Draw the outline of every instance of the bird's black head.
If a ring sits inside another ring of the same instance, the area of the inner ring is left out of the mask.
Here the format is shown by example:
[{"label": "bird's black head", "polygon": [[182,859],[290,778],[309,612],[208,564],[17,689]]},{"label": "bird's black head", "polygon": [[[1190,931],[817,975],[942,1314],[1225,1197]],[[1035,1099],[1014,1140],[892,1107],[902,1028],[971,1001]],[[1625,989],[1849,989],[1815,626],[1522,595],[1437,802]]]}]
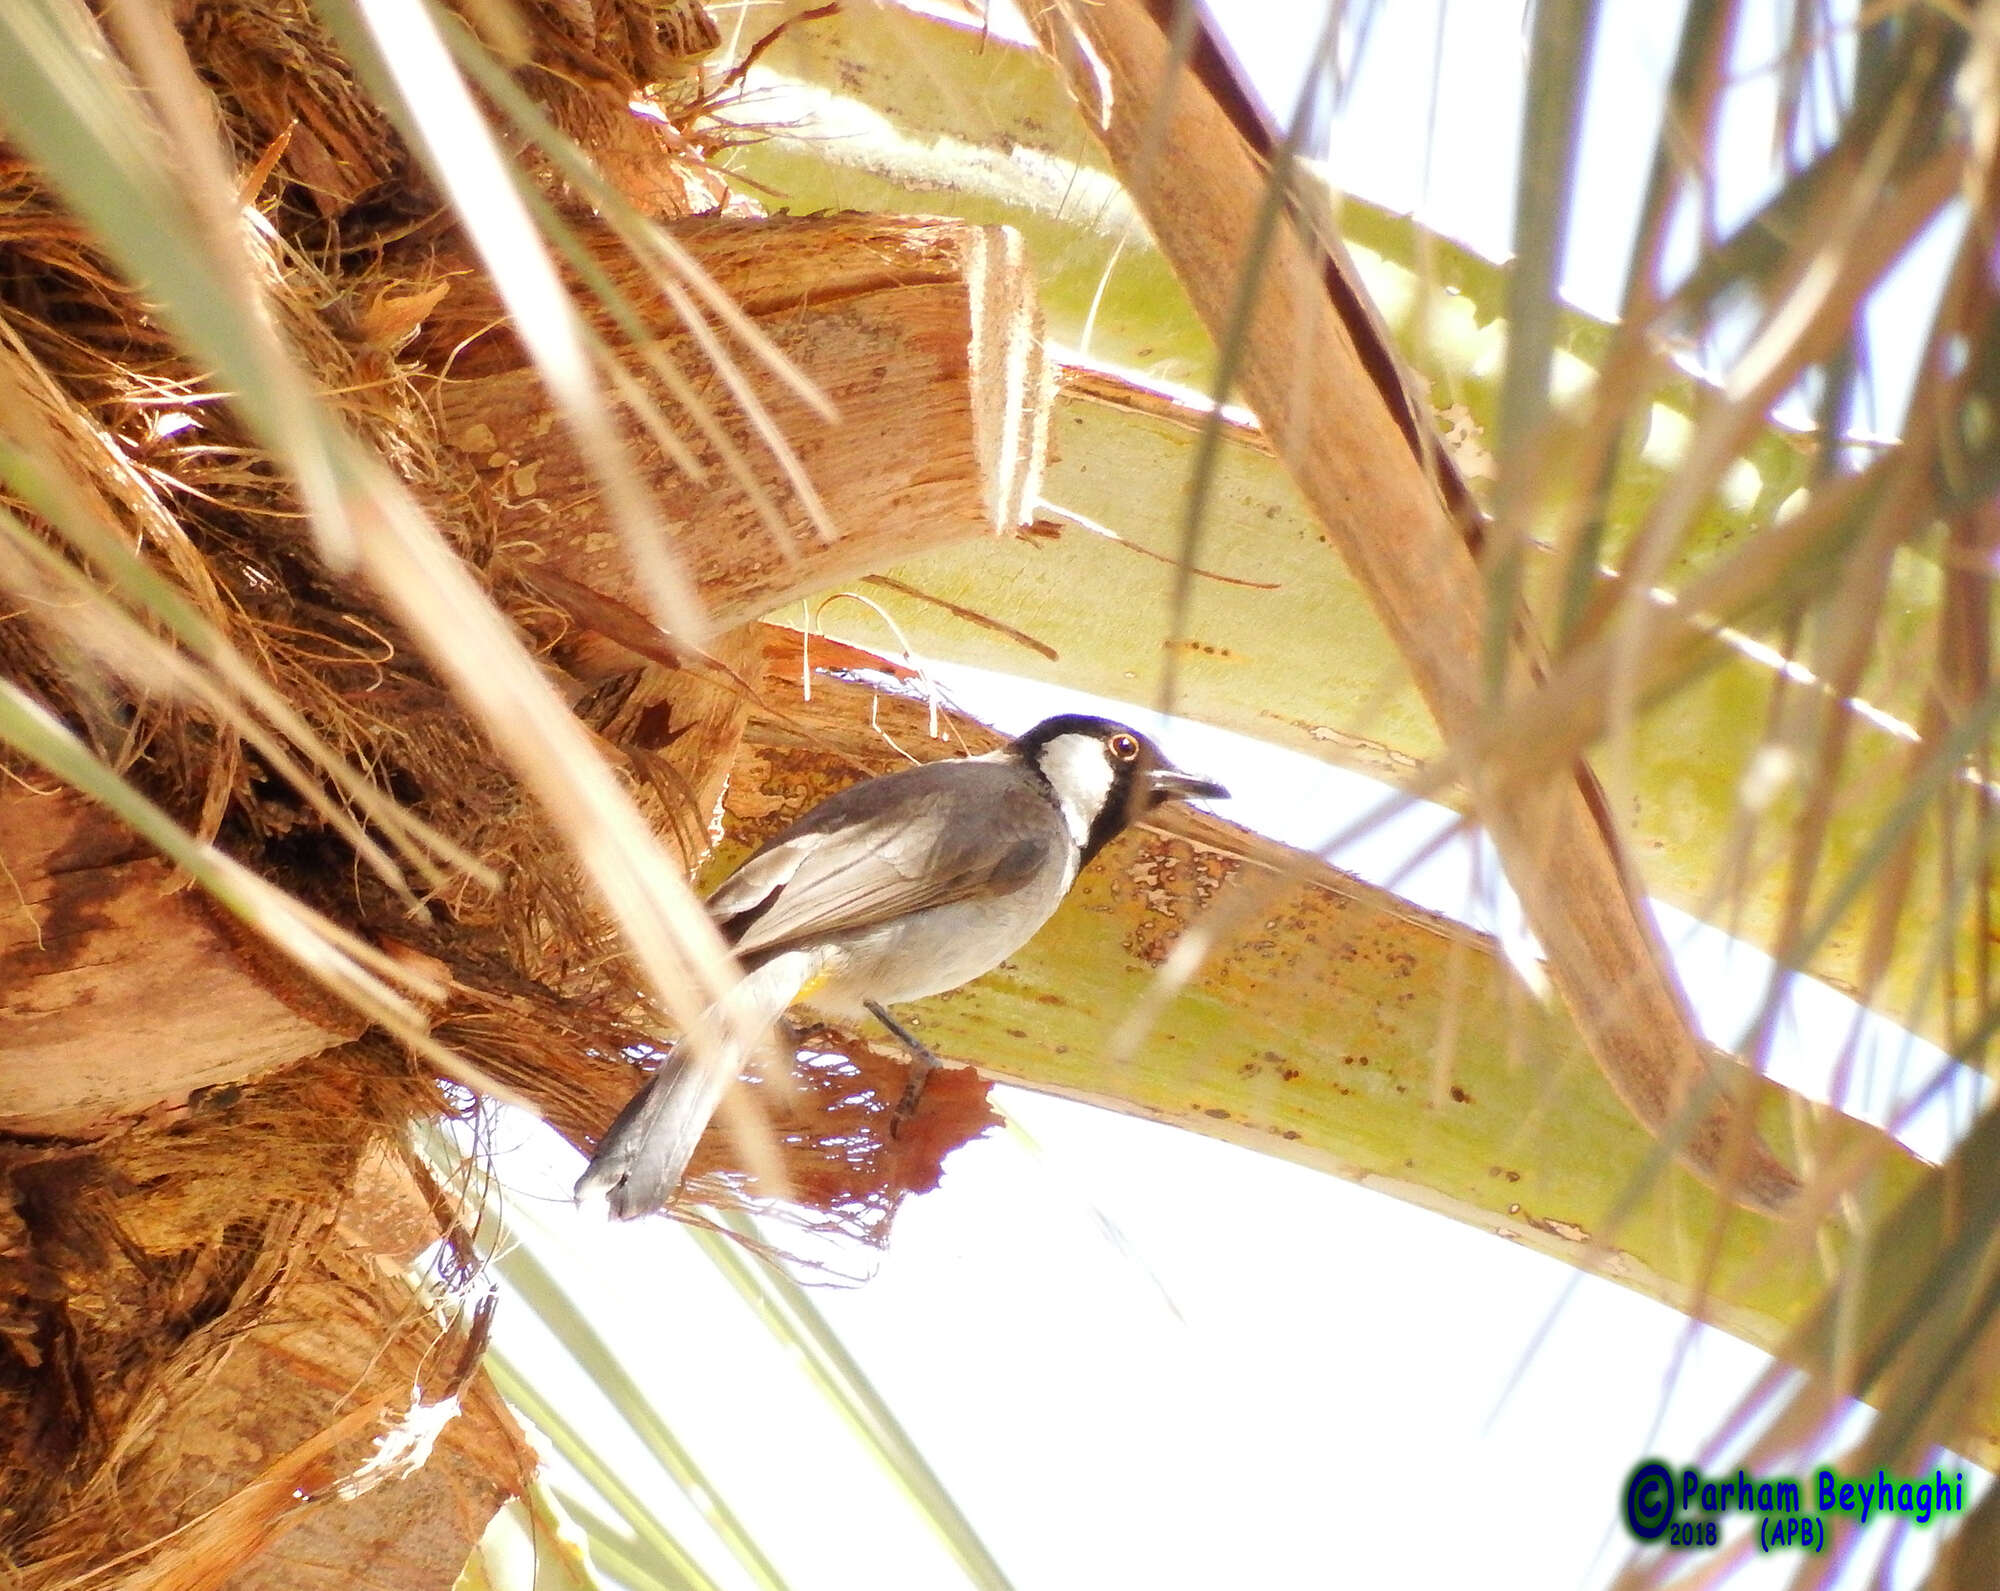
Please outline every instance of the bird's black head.
[{"label": "bird's black head", "polygon": [[1151,809],[1172,800],[1225,798],[1229,793],[1222,785],[1184,773],[1172,765],[1148,737],[1113,720],[1069,713],[1046,720],[1013,741],[1012,748],[1046,782],[1078,842],[1086,863],[1123,829]]}]

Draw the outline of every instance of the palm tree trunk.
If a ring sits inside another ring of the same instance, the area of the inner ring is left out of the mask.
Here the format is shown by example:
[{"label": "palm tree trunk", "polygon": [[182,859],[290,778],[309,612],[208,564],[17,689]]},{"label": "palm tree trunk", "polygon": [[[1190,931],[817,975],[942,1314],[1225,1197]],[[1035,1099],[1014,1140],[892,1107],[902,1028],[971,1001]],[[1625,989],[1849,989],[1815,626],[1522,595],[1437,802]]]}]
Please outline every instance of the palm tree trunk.
[{"label": "palm tree trunk", "polygon": [[[18,757],[0,761],[0,1401],[0,1559],[28,1585],[450,1586],[497,1505],[520,1492],[534,1459],[477,1363],[483,1327],[464,1307],[465,1268],[449,1258],[419,1287],[409,1269],[424,1252],[462,1253],[452,1198],[407,1150],[409,1130],[463,1101],[244,929],[103,809]],[[577,1128],[595,1131],[628,1081],[634,1002],[570,857],[380,606],[305,551],[294,496],[25,157],[0,145],[12,229],[0,241],[0,438],[45,469],[0,477],[9,529],[61,548],[75,509],[147,556],[325,740],[491,874],[461,873],[414,904],[360,866],[335,816],[296,795],[269,753],[198,697],[109,663],[66,618],[77,573],[0,534],[0,682],[10,682],[188,827],[434,986],[433,1032],[516,1060],[552,1115],[587,1097]],[[652,498],[649,518],[721,627],[948,540],[1013,529],[1029,516],[1043,453],[1047,397],[1032,290],[1004,228],[879,218],[686,220],[727,197],[700,145],[701,64],[717,34],[694,0],[526,0],[520,38],[493,40],[521,89],[743,309],[735,340],[767,338],[839,413],[830,421],[751,356],[746,377],[795,454],[787,466],[737,398],[709,391],[707,423],[688,418],[684,387],[717,388],[707,354],[608,228],[534,152],[523,161],[639,321],[599,314],[596,330],[627,360],[628,444]],[[191,0],[170,13],[266,232],[294,338],[313,348],[324,393],[404,476],[563,687],[683,863],[698,860],[741,735],[762,642],[745,627],[692,651],[660,631],[619,530],[447,208],[314,11],[264,0]]]}]

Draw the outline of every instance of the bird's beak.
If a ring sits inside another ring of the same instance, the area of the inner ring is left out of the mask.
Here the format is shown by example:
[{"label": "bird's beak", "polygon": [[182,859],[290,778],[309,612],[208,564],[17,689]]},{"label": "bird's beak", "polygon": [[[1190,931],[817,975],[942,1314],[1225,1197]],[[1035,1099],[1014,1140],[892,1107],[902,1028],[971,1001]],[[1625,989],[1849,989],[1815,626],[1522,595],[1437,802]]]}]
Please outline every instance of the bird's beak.
[{"label": "bird's beak", "polygon": [[1145,773],[1150,805],[1158,805],[1171,800],[1221,799],[1229,796],[1228,790],[1218,783],[1191,775],[1169,766],[1158,766]]}]

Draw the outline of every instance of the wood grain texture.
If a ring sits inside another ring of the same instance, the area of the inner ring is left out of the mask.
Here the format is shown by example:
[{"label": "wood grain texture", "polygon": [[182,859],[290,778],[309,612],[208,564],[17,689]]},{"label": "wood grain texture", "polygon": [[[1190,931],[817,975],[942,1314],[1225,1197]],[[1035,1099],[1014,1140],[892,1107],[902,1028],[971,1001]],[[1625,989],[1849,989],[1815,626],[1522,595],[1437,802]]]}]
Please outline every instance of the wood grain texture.
[{"label": "wood grain texture", "polygon": [[73,1133],[183,1102],[199,1087],[252,1078],[356,1037],[363,1023],[314,997],[297,978],[246,946],[223,914],[111,815],[70,790],[41,794],[12,787],[0,791],[0,1129],[16,1133]]},{"label": "wood grain texture", "polygon": [[[702,479],[681,470],[638,420],[625,416],[624,436],[670,550],[681,559],[719,629],[928,548],[1025,524],[1038,493],[1052,389],[1033,292],[1016,235],[1004,228],[926,219],[842,215],[758,220],[719,218],[676,225],[672,235],[837,410],[830,424],[732,343],[750,382],[795,451],[835,531],[823,541],[779,467],[630,254],[606,236],[591,241],[598,262],[642,312],[660,354],[690,375],[779,511],[782,532],[762,521],[751,495],[643,365],[633,372],[698,459]],[[529,566],[544,564],[617,601],[643,606],[599,488],[478,277],[452,278],[454,285],[410,350],[436,372],[445,439],[472,459],[502,512],[512,556]],[[453,262],[439,257],[426,270],[450,276]]]},{"label": "wood grain texture", "polygon": [[[764,370],[751,378],[796,449],[839,534],[819,540],[777,466],[711,375],[698,378],[788,524],[775,536],[717,454],[688,431],[707,473],[700,481],[678,469],[635,420],[627,434],[672,551],[689,566],[718,626],[740,624],[788,601],[950,540],[1010,530],[1028,517],[1042,469],[1050,394],[1031,282],[1004,227],[852,217],[688,223],[676,237],[839,410],[829,425]],[[177,889],[174,871],[80,797],[6,791],[0,806],[0,1123],[17,1132],[75,1133],[185,1101],[196,1088],[256,1076],[355,1036],[362,1024],[312,998],[289,973],[252,951],[199,894]],[[700,855],[745,709],[729,678],[739,643],[720,636],[697,673],[672,671],[673,646],[645,614],[623,542],[604,520],[601,494],[485,288],[437,253],[418,279],[450,284],[412,341],[410,356],[434,369],[447,440],[476,457],[481,482],[501,506],[508,564],[565,616],[559,659],[596,694],[586,704],[594,725],[653,799],[655,821],[690,861]],[[599,236],[604,266],[647,311],[664,355],[694,373],[703,358],[622,249]]]}]

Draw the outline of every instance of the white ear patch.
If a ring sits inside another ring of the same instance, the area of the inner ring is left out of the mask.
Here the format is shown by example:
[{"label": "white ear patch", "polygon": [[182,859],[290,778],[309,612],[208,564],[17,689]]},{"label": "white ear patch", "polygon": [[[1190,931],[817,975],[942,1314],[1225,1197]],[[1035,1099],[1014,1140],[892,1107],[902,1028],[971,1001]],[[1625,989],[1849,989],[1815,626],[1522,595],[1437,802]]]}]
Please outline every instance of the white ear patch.
[{"label": "white ear patch", "polygon": [[1108,799],[1114,782],[1114,771],[1102,741],[1093,735],[1074,733],[1056,736],[1040,749],[1038,766],[1055,792],[1074,843],[1083,847],[1093,824]]}]

